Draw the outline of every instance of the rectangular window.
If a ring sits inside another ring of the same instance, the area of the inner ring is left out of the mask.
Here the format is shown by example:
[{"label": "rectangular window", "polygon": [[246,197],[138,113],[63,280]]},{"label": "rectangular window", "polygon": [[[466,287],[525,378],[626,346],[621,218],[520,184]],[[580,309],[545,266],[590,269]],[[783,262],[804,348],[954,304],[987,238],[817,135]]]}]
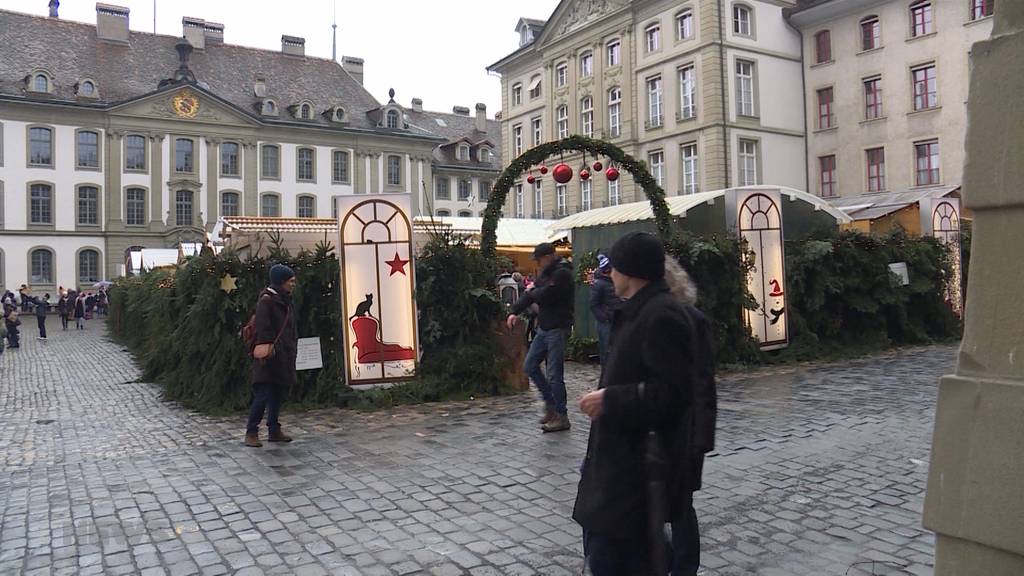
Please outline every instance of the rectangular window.
[{"label": "rectangular window", "polygon": [[512,102],[515,107],[522,104],[522,84],[515,84],[512,89]]},{"label": "rectangular window", "polygon": [[585,53],[580,58],[580,69],[581,77],[587,77],[592,75],[593,71],[593,55],[590,53]]},{"label": "rectangular window", "polygon": [[620,184],[618,180],[608,182],[609,206],[618,206],[621,202],[620,188]]},{"label": "rectangular window", "polygon": [[492,184],[490,181],[480,181],[478,185],[478,200],[483,203],[489,202],[489,200]]},{"label": "rectangular window", "polygon": [[818,125],[819,129],[826,129],[834,127],[833,102],[833,87],[817,90],[818,108]]},{"label": "rectangular window", "polygon": [[836,196],[836,158],[834,154],[827,156],[819,157],[820,187],[820,193],[821,197],[828,198]]},{"label": "rectangular window", "polygon": [[82,186],[78,188],[78,225],[98,225],[99,190],[95,187],[89,186]]},{"label": "rectangular window", "polygon": [[592,209],[592,180],[581,181],[581,211],[588,211]]},{"label": "rectangular window", "polygon": [[311,196],[301,196],[298,198],[297,211],[297,216],[300,218],[314,218],[316,215],[315,202],[315,198]]},{"label": "rectangular window", "polygon": [[349,153],[345,151],[334,151],[332,155],[332,183],[349,183]]},{"label": "rectangular window", "polygon": [[880,78],[873,78],[864,81],[865,115],[866,120],[877,119],[883,117],[883,106],[881,80]]},{"label": "rectangular window", "polygon": [[685,40],[691,38],[693,34],[693,15],[691,11],[688,10],[681,13],[676,16],[676,36],[677,40]]},{"label": "rectangular window", "polygon": [[594,121],[593,108],[593,101],[591,97],[587,97],[581,100],[581,126],[583,135],[589,137],[593,136]]},{"label": "rectangular window", "polygon": [[516,184],[515,189],[515,195],[514,199],[515,203],[515,218],[525,218],[525,212],[523,192],[523,184]]},{"label": "rectangular window", "polygon": [[621,133],[621,89],[616,87],[609,90],[608,95],[608,104],[609,132],[611,137],[618,137]]},{"label": "rectangular window", "polygon": [[682,146],[682,167],[683,177],[682,194],[693,194],[699,192],[698,175],[698,154],[696,142]]},{"label": "rectangular window", "polygon": [[696,88],[695,71],[694,66],[690,65],[679,70],[680,108],[680,118],[685,119],[695,118],[696,114]]},{"label": "rectangular window", "polygon": [[934,64],[913,69],[912,74],[913,80],[914,110],[922,110],[933,108],[937,105],[937,93],[936,68]]},{"label": "rectangular window", "polygon": [[221,201],[221,216],[229,217],[239,215],[239,194],[232,192],[226,192],[222,194]]},{"label": "rectangular window", "polygon": [[880,21],[877,17],[872,17],[861,22],[862,50],[871,50],[881,46]]},{"label": "rectangular window", "polygon": [[29,164],[40,166],[53,166],[52,130],[48,128],[29,128]]},{"label": "rectangular window", "polygon": [[401,175],[401,157],[394,155],[387,156],[387,185],[398,186],[402,184]]},{"label": "rectangular window", "polygon": [[471,195],[471,180],[459,180],[458,185],[458,200],[464,202],[469,200]]},{"label": "rectangular window", "polygon": [[523,148],[522,125],[517,125],[513,127],[513,153],[515,157],[520,156],[523,152]]},{"label": "rectangular window", "polygon": [[439,200],[450,200],[451,196],[450,194],[449,181],[448,177],[438,177],[435,183],[435,198]]},{"label": "rectangular window", "polygon": [[534,213],[533,217],[536,219],[544,219],[543,196],[543,190],[542,181],[536,180],[534,184]]},{"label": "rectangular window", "polygon": [[995,0],[971,0],[972,6],[972,20],[977,20],[985,17],[992,16],[994,4]]},{"label": "rectangular window", "polygon": [[268,217],[280,217],[280,198],[274,194],[265,194],[261,196],[260,201],[261,216]]},{"label": "rectangular window", "polygon": [[560,217],[567,215],[567,202],[566,204],[567,185],[563,184],[558,184],[556,187],[556,193],[557,215]]},{"label": "rectangular window", "polygon": [[662,113],[662,85],[661,76],[647,79],[648,103],[649,114],[648,121],[648,125],[652,128],[661,126],[663,118]]},{"label": "rectangular window", "polygon": [[564,64],[559,64],[556,68],[556,87],[563,87],[567,85],[567,71],[568,65],[563,63]]},{"label": "rectangular window", "polygon": [[175,140],[175,172],[182,173],[192,173],[194,170],[194,142],[189,139],[180,138]]},{"label": "rectangular window", "polygon": [[30,189],[30,224],[39,225],[49,225],[53,224],[53,203],[52,190],[51,186],[43,184],[33,184]]},{"label": "rectangular window", "polygon": [[912,27],[911,31],[913,38],[932,33],[934,29],[932,5],[930,1],[922,1],[911,6],[911,21]]},{"label": "rectangular window", "polygon": [[737,5],[733,7],[733,24],[735,34],[745,36],[751,36],[751,32],[752,28],[751,23],[751,13],[749,7]]},{"label": "rectangular window", "polygon": [[916,180],[915,181],[917,186],[937,185],[940,184],[939,157],[939,144],[937,140],[915,143]]},{"label": "rectangular window", "polygon": [[621,44],[618,40],[614,40],[607,45],[607,63],[609,67],[613,67],[619,65],[620,61],[620,48]]},{"label": "rectangular window", "polygon": [[662,151],[656,151],[649,153],[648,158],[651,173],[658,185],[663,186],[664,155]]},{"label": "rectangular window", "polygon": [[874,148],[866,151],[867,173],[868,192],[881,192],[885,190],[885,165],[884,148]]},{"label": "rectangular window", "polygon": [[145,198],[146,194],[145,190],[140,188],[128,188],[126,191],[126,211],[125,216],[127,225],[134,226],[141,226],[146,224],[146,202]]},{"label": "rectangular window", "polygon": [[739,142],[739,185],[743,186],[754,185],[758,184],[757,142],[752,140],[747,140],[741,139]]},{"label": "rectangular window", "polygon": [[529,90],[529,95],[531,100],[538,98],[541,94],[542,89],[541,82],[541,77],[538,75],[531,79]]},{"label": "rectangular window", "polygon": [[142,171],[146,170],[146,137],[138,135],[127,135],[125,145],[125,169],[129,171]]},{"label": "rectangular window", "polygon": [[652,25],[645,29],[646,45],[647,52],[656,52],[660,47],[660,25]]},{"label": "rectangular window", "polygon": [[825,30],[815,34],[815,45],[816,63],[824,63],[832,60],[831,51],[831,45],[830,30]]},{"label": "rectangular window", "polygon": [[754,86],[753,82],[754,74],[754,63],[748,61],[736,60],[736,69],[737,115],[750,117],[754,117]]},{"label": "rectangular window", "polygon": [[99,168],[99,133],[91,131],[81,131],[77,133],[77,148],[76,153],[77,157],[76,166],[82,168]]},{"label": "rectangular window", "polygon": [[535,118],[531,120],[533,138],[532,142],[533,146],[537,146],[541,144],[543,139],[542,128],[542,122],[541,118]]},{"label": "rectangular window", "polygon": [[240,175],[239,156],[239,145],[234,142],[226,142],[221,144],[221,175],[236,177]]},{"label": "rectangular window", "polygon": [[175,201],[175,222],[176,226],[191,226],[193,223],[193,191],[180,190],[176,192]]},{"label": "rectangular window", "polygon": [[302,181],[315,181],[314,162],[314,150],[309,148],[297,148],[297,180]]},{"label": "rectangular window", "polygon": [[53,253],[45,249],[37,249],[31,252],[31,276],[30,280],[32,284],[53,284]]},{"label": "rectangular window", "polygon": [[556,110],[557,119],[556,117],[557,124],[558,138],[561,139],[568,137],[569,133],[568,107],[563,105]]},{"label": "rectangular window", "polygon": [[264,145],[261,151],[261,172],[262,178],[271,179],[278,179],[280,176],[280,150],[278,146],[272,145]]},{"label": "rectangular window", "polygon": [[93,283],[99,281],[99,262],[98,253],[94,250],[84,250],[79,253],[79,268],[78,272],[79,283],[84,284]]}]

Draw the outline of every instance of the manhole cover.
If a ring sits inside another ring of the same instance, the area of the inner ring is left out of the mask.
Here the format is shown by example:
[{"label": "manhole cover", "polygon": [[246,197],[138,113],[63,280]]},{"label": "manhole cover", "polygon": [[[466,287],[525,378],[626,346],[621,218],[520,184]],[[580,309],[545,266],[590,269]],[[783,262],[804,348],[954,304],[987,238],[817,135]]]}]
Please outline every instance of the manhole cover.
[{"label": "manhole cover", "polygon": [[34,422],[37,424],[42,424],[40,425],[50,424],[54,422],[54,420],[52,419],[39,419]]}]

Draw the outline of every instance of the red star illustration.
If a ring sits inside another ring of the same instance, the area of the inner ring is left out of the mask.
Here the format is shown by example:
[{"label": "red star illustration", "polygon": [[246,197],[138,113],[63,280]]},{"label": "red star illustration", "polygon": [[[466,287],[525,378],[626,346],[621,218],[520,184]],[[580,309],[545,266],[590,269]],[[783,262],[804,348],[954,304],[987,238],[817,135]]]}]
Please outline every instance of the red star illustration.
[{"label": "red star illustration", "polygon": [[389,277],[394,275],[396,273],[400,273],[406,276],[405,267],[407,263],[408,265],[409,260],[402,260],[397,252],[396,252],[393,260],[384,262],[391,267]]}]

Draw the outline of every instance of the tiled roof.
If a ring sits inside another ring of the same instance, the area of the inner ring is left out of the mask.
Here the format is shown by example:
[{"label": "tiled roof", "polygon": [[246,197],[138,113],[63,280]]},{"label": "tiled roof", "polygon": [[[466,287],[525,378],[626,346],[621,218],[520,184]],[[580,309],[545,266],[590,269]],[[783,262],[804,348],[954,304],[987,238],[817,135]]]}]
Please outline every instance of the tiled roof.
[{"label": "tiled roof", "polygon": [[482,163],[473,161],[460,161],[455,158],[455,146],[439,146],[434,149],[434,158],[440,165],[464,167],[468,169],[501,170],[501,130],[499,120],[487,119],[487,132],[481,132],[476,129],[476,118],[472,116],[426,111],[418,112],[407,108],[405,112],[409,120],[410,130],[415,127],[425,130],[442,137],[449,143],[465,138],[474,144],[487,140],[492,146],[491,162]]},{"label": "tiled roof", "polygon": [[849,215],[855,220],[872,220],[886,216],[910,206],[916,205],[923,200],[947,197],[960,190],[960,186],[943,186],[882,193],[872,193],[855,196],[844,197],[831,200],[832,204]]},{"label": "tiled roof", "polygon": [[[180,37],[130,31],[127,46],[98,40],[95,25],[0,10],[0,43],[4,48],[0,63],[0,96],[26,97],[24,78],[37,68],[52,74],[54,89],[50,99],[97,105],[107,105],[133,99],[154,92],[162,80],[172,78],[179,62],[175,46]],[[204,50],[193,50],[189,64],[198,82],[208,85],[210,92],[253,114],[259,99],[254,94],[254,81],[257,74],[265,78],[266,96],[277,101],[284,122],[292,118],[286,108],[305,100],[311,101],[316,111],[315,120],[294,122],[329,124],[319,114],[334,106],[344,106],[350,118],[349,127],[375,130],[376,124],[365,114],[380,107],[380,103],[339,64],[328,59],[292,56],[276,51],[207,42]],[[74,85],[83,78],[96,80],[99,99],[76,98]]]},{"label": "tiled roof", "polygon": [[297,218],[275,217],[236,216],[234,217],[222,217],[224,227],[241,231],[250,231],[267,232],[271,231],[284,232],[337,232],[337,220],[330,218]]}]

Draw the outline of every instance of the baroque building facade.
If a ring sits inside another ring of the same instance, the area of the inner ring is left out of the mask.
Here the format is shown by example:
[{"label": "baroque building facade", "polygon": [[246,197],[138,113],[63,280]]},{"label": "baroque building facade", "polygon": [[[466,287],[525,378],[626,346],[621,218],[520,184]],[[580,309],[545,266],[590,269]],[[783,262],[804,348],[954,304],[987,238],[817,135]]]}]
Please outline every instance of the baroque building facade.
[{"label": "baroque building facade", "polygon": [[[281,51],[253,49],[224,43],[224,25],[184,17],[181,38],[129,30],[129,9],[98,3],[96,25],[0,10],[0,33],[7,47],[0,63],[0,290],[29,284],[36,293],[55,292],[59,286],[84,288],[122,273],[126,250],[133,247],[162,248],[205,239],[220,217],[237,215],[304,217],[332,216],[334,195],[412,192],[415,212],[426,211],[434,168],[455,136],[391,100],[382,105],[362,86],[364,62],[359,58],[343,57],[342,63],[306,55],[302,37],[282,36]],[[496,165],[452,160],[475,181],[491,181]],[[500,155],[500,141],[490,146],[485,135],[470,129],[468,137],[477,149]]]},{"label": "baroque building facade", "polygon": [[[794,8],[795,0],[562,0],[547,21],[521,19],[518,24],[519,49],[487,68],[501,75],[503,105],[501,131],[505,166],[530,147],[575,133],[608,140],[644,162],[669,196],[746,185],[772,183],[806,190],[805,131],[802,102],[800,36],[784,19],[784,10]],[[588,183],[577,179],[558,186],[549,178],[540,178],[532,188],[524,180],[513,185],[505,212],[506,216],[556,218],[580,211],[644,199],[629,177],[612,182],[597,174]],[[564,158],[577,171],[585,160],[578,155]]]}]

